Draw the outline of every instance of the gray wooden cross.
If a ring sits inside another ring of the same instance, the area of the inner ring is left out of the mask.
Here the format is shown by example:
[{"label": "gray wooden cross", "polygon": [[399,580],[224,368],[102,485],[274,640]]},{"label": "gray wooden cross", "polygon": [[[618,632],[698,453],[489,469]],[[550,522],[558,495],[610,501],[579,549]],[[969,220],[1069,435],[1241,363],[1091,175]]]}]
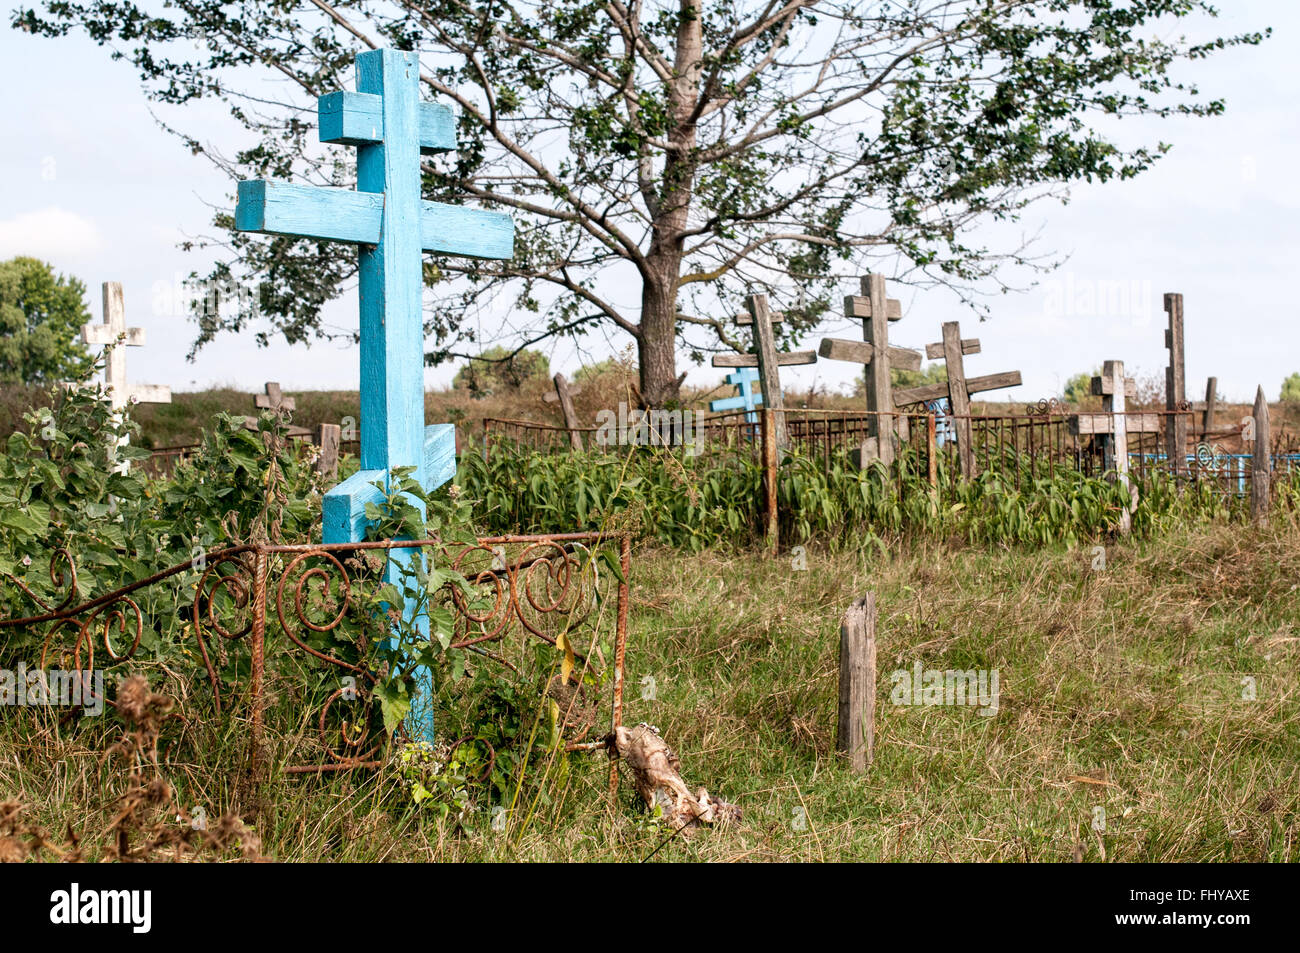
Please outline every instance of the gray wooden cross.
[{"label": "gray wooden cross", "polygon": [[103,316],[101,324],[87,323],[82,330],[82,339],[88,345],[113,346],[105,367],[105,381],[113,408],[119,410],[132,401],[139,403],[171,403],[171,389],[165,385],[128,385],[125,347],[139,347],[145,345],[145,330],[138,327],[126,327],[122,285],[118,282],[104,282],[102,286]]},{"label": "gray wooden cross", "polygon": [[947,382],[929,386],[943,391],[937,396],[929,396],[927,386],[896,391],[895,400],[900,407],[948,395],[962,476],[969,479],[974,475],[975,467],[972,427],[970,416],[970,395],[974,393],[1022,385],[1021,373],[1017,370],[967,379],[965,375],[963,355],[980,353],[981,347],[979,339],[961,339],[959,322],[953,321],[942,324],[943,341],[926,345],[926,357],[932,360],[941,359],[945,361],[947,372]]},{"label": "gray wooden cross", "polygon": [[559,403],[569,435],[572,449],[576,451],[583,451],[583,443],[579,427],[579,422],[572,401],[572,397],[581,393],[582,387],[570,387],[566,378],[562,373],[557,373],[553,379],[555,390],[554,394],[546,394],[543,399],[548,402]]},{"label": "gray wooden cross", "polygon": [[[1093,377],[1091,383],[1093,396],[1103,396],[1103,414],[1078,414],[1070,418],[1071,433],[1083,435],[1102,435],[1104,439],[1104,464],[1107,470],[1113,470],[1122,484],[1129,487],[1128,437],[1129,433],[1158,433],[1160,428],[1158,414],[1130,414],[1125,411],[1127,398],[1136,398],[1136,380],[1124,376],[1123,361],[1105,361],[1101,376]],[[1121,514],[1120,531],[1126,535],[1131,529],[1131,510],[1126,510]]]},{"label": "gray wooden cross", "polygon": [[862,319],[864,342],[829,338],[822,339],[818,350],[821,357],[865,364],[867,410],[874,414],[867,422],[868,436],[859,452],[862,465],[875,458],[888,465],[894,461],[896,450],[897,426],[892,414],[896,408],[890,375],[890,366],[919,371],[922,356],[918,351],[890,346],[888,342],[888,322],[902,319],[901,305],[898,300],[887,298],[885,278],[881,275],[868,275],[860,279],[862,296],[846,296],[844,304],[845,316]]},{"label": "gray wooden cross", "polygon": [[267,382],[264,386],[264,395],[255,395],[255,406],[260,409],[268,409],[277,414],[283,411],[293,412],[296,408],[296,402],[294,398],[283,395],[280,384],[276,382]]},{"label": "gray wooden cross", "polygon": [[1169,364],[1166,370],[1166,408],[1171,414],[1166,431],[1166,456],[1173,473],[1183,475],[1187,474],[1187,450],[1189,419],[1183,412],[1186,402],[1184,355],[1184,334],[1183,295],[1175,293],[1166,293],[1164,297],[1164,309],[1167,313],[1169,325],[1165,333],[1165,345],[1170,351]]},{"label": "gray wooden cross", "polygon": [[784,414],[783,394],[778,367],[817,363],[817,355],[814,351],[780,352],[776,351],[773,325],[784,320],[783,313],[770,311],[766,294],[751,294],[747,300],[747,311],[736,315],[734,319],[738,326],[753,328],[754,352],[749,354],[730,354],[714,355],[711,366],[722,368],[736,368],[757,367],[764,407],[774,411],[773,418],[778,452],[789,446]]}]

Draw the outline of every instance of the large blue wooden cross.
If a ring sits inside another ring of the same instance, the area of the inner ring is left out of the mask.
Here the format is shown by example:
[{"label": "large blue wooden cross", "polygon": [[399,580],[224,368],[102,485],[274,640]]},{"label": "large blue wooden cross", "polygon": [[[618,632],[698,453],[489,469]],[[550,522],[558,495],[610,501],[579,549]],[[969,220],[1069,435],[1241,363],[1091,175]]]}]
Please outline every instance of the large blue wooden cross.
[{"label": "large blue wooden cross", "polygon": [[[357,146],[357,191],[265,181],[239,182],[236,227],[241,230],[352,243],[359,245],[361,471],[328,492],[323,500],[323,541],[327,543],[362,541],[366,528],[365,505],[383,499],[374,482],[389,484],[393,467],[416,467],[415,476],[427,491],[453,479],[456,469],[454,424],[424,425],[423,251],[493,259],[510,259],[513,254],[514,222],[505,214],[421,200],[420,153],[455,150],[455,124],[450,108],[420,100],[418,54],[385,49],[363,52],[356,57],[357,92],[334,92],[318,98],[320,141]],[[392,550],[385,579],[400,584],[403,566],[417,550]],[[433,740],[430,714],[418,714],[407,724],[426,740]]]},{"label": "large blue wooden cross", "polygon": [[738,391],[737,396],[710,401],[710,411],[716,412],[743,408],[746,412],[747,423],[757,423],[758,417],[756,407],[763,402],[762,393],[755,393],[753,385],[759,380],[759,373],[754,367],[744,367],[736,370],[725,378],[726,382],[736,386]]}]

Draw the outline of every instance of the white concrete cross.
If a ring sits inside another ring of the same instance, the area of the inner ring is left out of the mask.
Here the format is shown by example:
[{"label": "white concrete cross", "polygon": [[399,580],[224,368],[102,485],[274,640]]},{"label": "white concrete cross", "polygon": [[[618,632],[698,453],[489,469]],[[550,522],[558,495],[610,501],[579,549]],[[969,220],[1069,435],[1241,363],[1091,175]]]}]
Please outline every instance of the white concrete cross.
[{"label": "white concrete cross", "polygon": [[111,349],[105,371],[105,383],[108,387],[113,409],[122,409],[134,398],[137,403],[171,403],[171,389],[165,385],[137,385],[132,388],[127,382],[125,346],[143,346],[145,342],[144,328],[126,326],[122,285],[118,282],[106,282],[102,284],[103,302],[103,318],[101,324],[89,323],[82,328],[82,340],[89,345],[117,345]]}]

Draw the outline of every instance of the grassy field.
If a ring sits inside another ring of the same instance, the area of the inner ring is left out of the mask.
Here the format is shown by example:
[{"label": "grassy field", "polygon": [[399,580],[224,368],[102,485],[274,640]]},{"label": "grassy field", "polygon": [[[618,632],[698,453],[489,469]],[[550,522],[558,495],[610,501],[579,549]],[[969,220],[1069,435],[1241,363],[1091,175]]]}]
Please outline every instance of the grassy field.
[{"label": "grassy field", "polygon": [[[1300,704],[1295,677],[1300,646],[1300,528],[1280,524],[1265,532],[1225,525],[1136,543],[1108,543],[1102,571],[1093,550],[970,548],[938,543],[901,548],[887,557],[808,551],[806,570],[750,552],[694,555],[640,548],[634,554],[626,723],[653,722],[681,757],[683,778],[741,806],[740,824],[670,838],[642,812],[627,781],[611,804],[604,755],[575,755],[566,774],[553,767],[534,806],[516,808],[502,831],[493,829],[485,811],[441,819],[416,811],[392,769],[344,777],[253,780],[236,767],[243,726],[229,720],[220,741],[167,771],[180,805],[242,816],[260,837],[262,854],[278,860],[690,860],[1293,861],[1300,859]],[[88,848],[111,825],[124,774],[102,751],[122,728],[105,718],[75,732],[34,726],[26,715],[6,718],[0,743],[0,795],[26,803],[31,821],[54,833],[70,825]],[[878,595],[880,679],[875,763],[864,778],[852,775],[833,752],[839,618],[848,604],[866,589]],[[997,670],[1000,692],[995,716],[973,707],[892,705],[890,672],[923,668]]]}]

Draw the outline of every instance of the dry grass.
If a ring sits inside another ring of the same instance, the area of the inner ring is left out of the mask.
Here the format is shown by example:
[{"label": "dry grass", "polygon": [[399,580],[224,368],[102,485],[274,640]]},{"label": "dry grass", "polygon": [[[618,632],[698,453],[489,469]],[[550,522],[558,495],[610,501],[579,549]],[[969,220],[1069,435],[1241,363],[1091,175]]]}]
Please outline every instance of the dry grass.
[{"label": "dry grass", "polygon": [[[391,772],[319,779],[251,779],[242,769],[244,730],[237,719],[198,725],[166,766],[180,805],[203,805],[211,818],[233,810],[251,824],[269,857],[288,860],[621,860],[634,859],[769,860],[876,859],[886,860],[1293,861],[1300,859],[1300,704],[1294,675],[1300,648],[1300,531],[1289,525],[1263,533],[1227,526],[1108,548],[1105,571],[1092,571],[1092,551],[914,547],[881,559],[808,552],[808,572],[749,552],[709,553],[686,560],[671,551],[636,553],[626,720],[653,722],[681,757],[686,782],[736,802],[745,813],[739,825],[672,839],[641,813],[627,783],[613,806],[606,799],[604,758],[578,756],[567,779],[548,783],[550,803],[494,832],[484,811],[441,822],[415,811]],[[107,725],[35,731],[26,713],[8,716],[0,738],[0,798],[19,796],[46,830],[94,828],[106,821],[116,777],[99,755],[117,733]],[[852,776],[833,752],[838,620],[846,605],[867,588],[878,597],[880,678],[876,761],[865,778]],[[891,705],[889,673],[920,661],[926,669],[997,669],[1000,677],[1000,710],[989,718],[970,708]],[[1242,696],[1246,677],[1255,679],[1255,701]],[[1104,830],[1093,830],[1098,806],[1105,811]],[[197,692],[180,709],[200,711]]]}]

